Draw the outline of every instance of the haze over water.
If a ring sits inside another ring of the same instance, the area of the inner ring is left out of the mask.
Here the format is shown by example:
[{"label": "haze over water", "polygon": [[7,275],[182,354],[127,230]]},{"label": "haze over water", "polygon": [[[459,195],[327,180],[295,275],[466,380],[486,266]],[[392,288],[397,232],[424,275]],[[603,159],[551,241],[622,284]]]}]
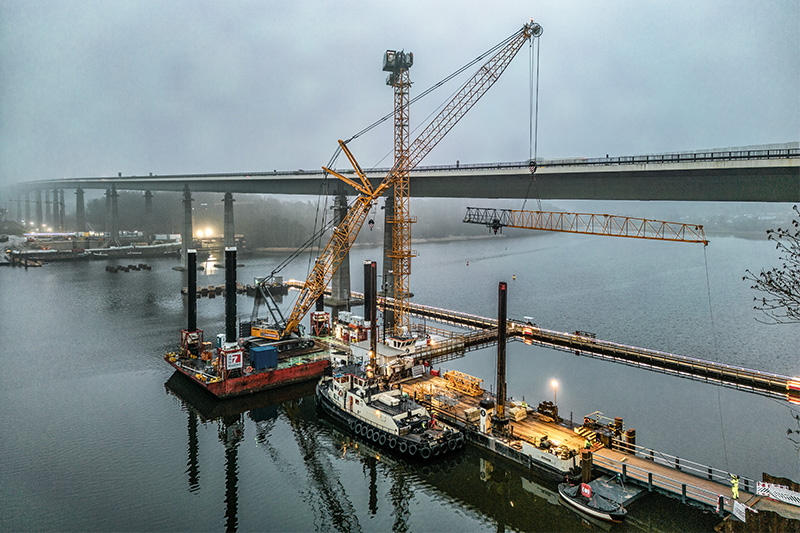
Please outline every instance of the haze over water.
[{"label": "haze over water", "polygon": [[[275,397],[245,406],[244,415],[211,413],[165,387],[172,373],[162,354],[177,347],[180,329],[185,326],[184,275],[172,270],[176,260],[145,260],[154,270],[109,274],[103,261],[0,270],[0,369],[0,500],[4,505],[0,526],[3,530],[258,530],[469,531],[510,529],[540,531],[583,529],[582,520],[552,497],[556,487],[474,449],[452,459],[423,468],[359,446],[317,414],[311,396],[272,406]],[[796,351],[799,326],[765,326],[755,321],[749,284],[741,280],[744,270],[774,265],[774,246],[767,241],[717,237],[704,251],[702,245],[552,234],[533,237],[418,244],[411,281],[415,302],[496,317],[497,282],[509,282],[509,317],[532,316],[539,326],[562,331],[587,330],[604,339],[789,375],[800,375]],[[551,378],[559,379],[558,400],[561,416],[579,418],[597,410],[638,430],[636,443],[760,480],[761,472],[798,478],[798,455],[785,430],[797,427],[787,403],[648,371],[513,342],[508,344],[508,394],[534,404],[552,399]],[[629,507],[630,522],[621,529],[704,530],[715,525],[711,515],[650,494]],[[494,387],[495,348],[487,348],[442,365],[483,378],[486,388]],[[224,299],[198,300],[198,324],[209,338],[224,329]],[[269,273],[285,256],[241,257],[240,282]],[[380,260],[379,248],[356,248],[352,254],[353,290],[361,290],[360,265],[364,259]],[[199,275],[199,285],[222,284],[224,272],[212,269]],[[306,278],[306,262],[298,261],[283,272],[284,278]],[[253,301],[241,295],[238,301],[239,318],[249,319]]]}]

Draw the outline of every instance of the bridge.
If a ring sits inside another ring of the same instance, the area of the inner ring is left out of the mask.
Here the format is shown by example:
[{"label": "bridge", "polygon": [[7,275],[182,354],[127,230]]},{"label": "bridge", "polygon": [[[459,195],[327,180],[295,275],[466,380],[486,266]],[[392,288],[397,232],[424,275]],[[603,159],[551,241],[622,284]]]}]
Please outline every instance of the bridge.
[{"label": "bridge", "polygon": [[[705,151],[618,157],[557,159],[532,161],[418,167],[411,172],[411,195],[416,197],[481,198],[516,198],[622,200],[772,202],[800,202],[800,147]],[[35,191],[58,189],[102,189],[184,192],[187,188],[193,192],[258,194],[320,195],[327,180],[321,169],[265,172],[68,178],[24,182],[13,185],[9,194],[20,195]],[[389,172],[388,167],[366,172],[375,185]],[[356,194],[348,186],[344,186],[344,195]],[[336,187],[330,187],[330,194],[338,194],[338,181]]]}]

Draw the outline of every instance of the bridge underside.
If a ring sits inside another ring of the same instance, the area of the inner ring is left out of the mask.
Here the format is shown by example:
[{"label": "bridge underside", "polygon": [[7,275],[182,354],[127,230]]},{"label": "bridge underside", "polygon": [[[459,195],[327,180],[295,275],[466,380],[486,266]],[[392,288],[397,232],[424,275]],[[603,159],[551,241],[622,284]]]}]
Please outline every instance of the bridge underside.
[{"label": "bridge underside", "polygon": [[610,200],[761,202],[800,202],[800,169],[796,167],[756,168],[685,170],[649,170],[645,172],[618,171],[592,172],[549,172],[543,169],[532,176],[528,171],[493,175],[490,180],[487,176],[448,176],[412,177],[411,187],[412,195],[421,197],[516,198]]},{"label": "bridge underside", "polygon": [[[411,174],[410,193],[414,197],[511,199],[526,198],[555,199],[685,201],[760,202],[800,202],[800,159],[784,159],[716,162],[709,164],[666,164],[575,166],[542,166],[532,175],[526,166],[507,166],[468,168],[419,169]],[[183,191],[186,184],[193,193],[211,192],[218,193],[303,195],[318,196],[323,189],[323,177],[321,172],[274,173],[151,176],[63,179],[21,183],[14,186],[15,192],[60,188],[108,189],[112,185],[118,190]],[[383,177],[383,173],[369,175],[375,187]],[[353,196],[356,192],[346,186],[345,193]]]}]

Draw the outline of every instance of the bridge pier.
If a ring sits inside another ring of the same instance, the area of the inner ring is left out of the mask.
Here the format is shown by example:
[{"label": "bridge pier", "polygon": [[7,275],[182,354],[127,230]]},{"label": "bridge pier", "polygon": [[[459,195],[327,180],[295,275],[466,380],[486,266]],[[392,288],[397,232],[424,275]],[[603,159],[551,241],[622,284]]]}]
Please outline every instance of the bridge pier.
[{"label": "bridge pier", "polygon": [[79,187],[76,190],[76,231],[81,232],[86,232],[85,200],[85,195],[83,189]]},{"label": "bridge pier", "polygon": [[65,206],[64,193],[64,189],[59,189],[59,230],[63,232],[65,229]]},{"label": "bridge pier", "polygon": [[118,194],[114,185],[110,190],[107,191],[107,207],[110,207],[109,220],[109,239],[111,243],[118,245],[119,243],[119,230],[118,207]]},{"label": "bridge pier", "polygon": [[39,227],[43,226],[42,202],[42,198],[41,191],[37,189],[36,194],[36,215],[35,226]]},{"label": "bridge pier", "polygon": [[153,195],[150,190],[146,190],[144,194],[145,202],[145,218],[144,227],[145,239],[148,244],[152,242],[154,232],[152,227],[153,223],[153,218],[152,201]]},{"label": "bridge pier", "polygon": [[53,231],[59,231],[59,226],[58,222],[59,218],[59,192],[57,188],[54,188],[52,192],[52,216],[49,224]]},{"label": "bridge pier", "polygon": [[22,216],[22,194],[18,195],[17,210],[17,216],[16,220],[21,223],[23,219]]},{"label": "bridge pier", "polygon": [[[348,251],[332,279],[331,286],[331,297],[327,303],[332,309],[332,314],[334,318],[338,316],[338,312],[345,309],[349,310],[351,304],[350,293],[350,259]],[[342,223],[347,213],[347,199],[341,186],[340,186],[334,200],[334,221],[337,226]]]},{"label": "bridge pier", "polygon": [[25,195],[25,227],[29,230],[31,226],[31,219],[30,192],[26,190]]},{"label": "bridge pier", "polygon": [[106,188],[105,196],[106,200],[106,204],[104,226],[104,232],[109,235],[111,230],[111,190]]},{"label": "bridge pier", "polygon": [[224,204],[224,221],[223,244],[225,248],[236,247],[235,240],[234,217],[233,206],[234,201],[232,193],[226,192],[223,200]]},{"label": "bridge pier", "polygon": [[184,263],[184,267],[188,268],[187,255],[187,251],[193,248],[192,206],[192,199],[191,192],[187,183],[184,187],[182,200],[184,204],[184,220],[182,238],[181,252]]},{"label": "bridge pier", "polygon": [[47,231],[46,229],[51,223],[52,218],[51,215],[51,210],[50,191],[45,189],[45,217],[42,222],[42,226],[41,231]]}]

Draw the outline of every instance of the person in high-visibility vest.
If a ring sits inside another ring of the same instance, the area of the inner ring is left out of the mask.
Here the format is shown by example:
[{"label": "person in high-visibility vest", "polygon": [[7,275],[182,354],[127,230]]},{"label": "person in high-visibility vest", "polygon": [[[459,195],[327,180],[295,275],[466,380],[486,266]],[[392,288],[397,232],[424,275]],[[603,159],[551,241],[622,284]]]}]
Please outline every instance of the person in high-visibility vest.
[{"label": "person in high-visibility vest", "polygon": [[739,483],[739,479],[737,475],[732,474],[731,477],[732,496],[734,500],[738,500],[739,495],[738,491]]}]

